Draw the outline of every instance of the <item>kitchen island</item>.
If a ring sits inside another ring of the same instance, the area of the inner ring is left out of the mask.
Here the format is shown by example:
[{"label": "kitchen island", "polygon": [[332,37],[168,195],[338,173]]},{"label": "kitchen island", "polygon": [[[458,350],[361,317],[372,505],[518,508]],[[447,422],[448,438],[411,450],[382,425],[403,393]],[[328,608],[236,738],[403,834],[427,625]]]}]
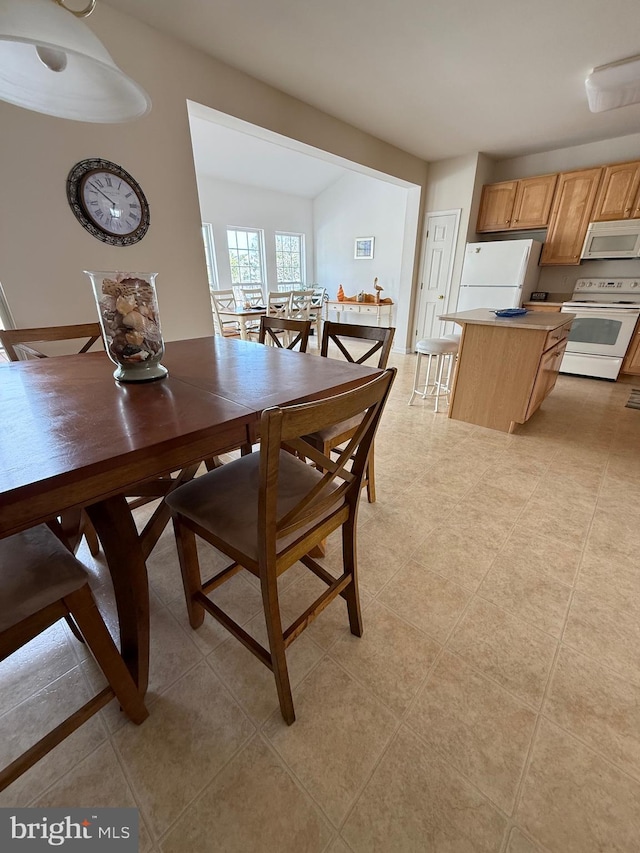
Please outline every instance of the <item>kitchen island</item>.
[{"label": "kitchen island", "polygon": [[498,317],[487,308],[467,311],[442,315],[439,319],[461,325],[462,331],[449,408],[449,417],[493,429],[510,432],[530,418],[554,387],[574,314],[531,311],[515,317]]}]

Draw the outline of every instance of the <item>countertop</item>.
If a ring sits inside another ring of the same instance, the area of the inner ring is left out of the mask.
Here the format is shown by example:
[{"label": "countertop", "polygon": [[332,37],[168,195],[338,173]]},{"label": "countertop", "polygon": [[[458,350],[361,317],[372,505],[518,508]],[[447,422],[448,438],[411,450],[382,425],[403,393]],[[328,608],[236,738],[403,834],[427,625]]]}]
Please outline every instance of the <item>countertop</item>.
[{"label": "countertop", "polygon": [[557,312],[529,311],[525,314],[513,317],[498,317],[490,309],[473,309],[475,310],[440,315],[439,319],[443,321],[449,321],[458,323],[462,325],[467,324],[484,325],[496,327],[504,327],[552,331],[574,319],[574,314]]}]

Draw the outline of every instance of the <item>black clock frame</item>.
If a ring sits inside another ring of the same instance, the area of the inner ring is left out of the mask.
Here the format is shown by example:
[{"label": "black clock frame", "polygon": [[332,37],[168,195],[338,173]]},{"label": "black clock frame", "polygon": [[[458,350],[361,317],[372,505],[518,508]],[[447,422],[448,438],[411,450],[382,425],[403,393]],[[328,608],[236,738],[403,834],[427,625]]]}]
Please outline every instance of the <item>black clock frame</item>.
[{"label": "black clock frame", "polygon": [[[137,243],[146,235],[150,222],[149,205],[140,185],[129,173],[120,166],[110,161],[99,158],[90,158],[78,162],[71,170],[68,176],[66,185],[68,202],[74,214],[83,227],[97,239],[108,244],[116,246],[128,246]],[[89,217],[83,202],[82,193],[83,179],[89,174],[96,171],[106,171],[126,181],[132,187],[139,201],[141,214],[140,223],[134,231],[126,235],[113,234],[102,229]]]}]

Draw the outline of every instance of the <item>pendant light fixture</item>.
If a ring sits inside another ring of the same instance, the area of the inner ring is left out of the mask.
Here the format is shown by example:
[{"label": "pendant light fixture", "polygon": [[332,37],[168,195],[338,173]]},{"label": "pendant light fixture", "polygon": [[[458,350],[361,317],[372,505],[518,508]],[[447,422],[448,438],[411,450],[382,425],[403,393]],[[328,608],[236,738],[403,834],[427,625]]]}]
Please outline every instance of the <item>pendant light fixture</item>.
[{"label": "pendant light fixture", "polygon": [[587,78],[585,83],[589,107],[590,111],[595,112],[605,111],[633,104],[640,103],[640,55],[594,68],[592,72]]},{"label": "pendant light fixture", "polygon": [[65,6],[65,0],[0,0],[0,99],[21,107],[49,115],[85,122],[123,122],[141,117],[151,109],[151,102],[145,91],[134,81],[121,71],[100,41],[81,19],[92,13],[97,1],[93,0],[82,11],[74,11]]}]

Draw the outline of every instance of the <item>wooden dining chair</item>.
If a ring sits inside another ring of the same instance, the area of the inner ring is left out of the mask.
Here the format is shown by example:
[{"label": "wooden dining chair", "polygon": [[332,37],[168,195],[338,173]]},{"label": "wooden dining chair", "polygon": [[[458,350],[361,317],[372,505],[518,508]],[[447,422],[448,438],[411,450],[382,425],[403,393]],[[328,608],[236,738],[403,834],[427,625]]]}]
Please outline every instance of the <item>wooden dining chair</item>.
[{"label": "wooden dining chair", "polygon": [[251,308],[265,308],[265,303],[264,294],[262,288],[257,285],[241,285],[239,288],[239,298],[235,301],[242,306],[240,307]]},{"label": "wooden dining chair", "polygon": [[293,350],[298,346],[298,352],[306,353],[311,326],[311,320],[306,321],[264,316],[261,318],[258,342],[263,344],[267,342],[282,348],[283,344],[280,339],[280,335],[288,335],[288,340],[286,344],[287,349]]},{"label": "wooden dining chair", "polygon": [[289,319],[291,302],[291,291],[269,291],[267,301],[267,315],[272,317]]},{"label": "wooden dining chair", "polygon": [[[14,362],[26,359],[40,359],[49,357],[51,353],[44,352],[37,344],[56,342],[79,341],[83,342],[80,348],[74,347],[75,353],[87,353],[98,340],[102,341],[101,327],[97,321],[91,323],[46,327],[13,329],[7,330],[0,329],[0,344],[5,351],[10,361]],[[66,511],[60,518],[61,531],[74,552],[84,535],[91,553],[95,557],[99,552],[99,542],[94,528],[85,512],[79,509]]]},{"label": "wooden dining chair", "polygon": [[289,311],[289,319],[310,320],[314,296],[314,289],[306,289],[304,290],[295,290],[291,291],[291,301]]},{"label": "wooden dining chair", "polygon": [[[262,309],[266,308],[263,290],[260,285],[241,285],[239,288],[239,298],[236,303],[241,307],[245,308]],[[260,323],[258,318],[254,320],[244,320],[246,332],[251,338],[255,338],[259,333]]]},{"label": "wooden dining chair", "polygon": [[32,345],[38,343],[83,340],[83,344],[79,350],[75,348],[77,353],[86,353],[98,340],[102,340],[102,332],[98,322],[91,323],[46,327],[14,329],[0,329],[0,344],[7,354],[10,361],[16,361],[21,360],[21,356],[28,358],[45,358],[51,355]]},{"label": "wooden dining chair", "polygon": [[[346,600],[351,633],[361,637],[362,629],[357,580],[356,531],[357,508],[369,451],[396,372],[391,368],[358,388],[324,400],[265,410],[262,414],[260,452],[241,457],[178,488],[166,498],[172,512],[188,612],[192,628],[200,627],[207,611],[274,673],[282,716],[289,725],[295,720],[285,650],[302,631],[339,594]],[[269,643],[268,650],[261,645],[207,596],[243,568],[259,578]],[[278,597],[277,578],[299,560],[327,585],[328,589],[284,630]],[[329,458],[305,441],[303,435],[324,429],[338,421],[358,418],[358,426],[337,461]],[[308,553],[337,528],[342,528],[343,572],[337,579],[310,557]],[[201,578],[196,541],[197,535],[226,555],[234,562],[204,582]],[[285,445],[313,461],[317,468],[281,448]]]},{"label": "wooden dining chair", "polygon": [[311,301],[311,305],[309,318],[315,327],[315,331],[317,346],[320,346],[321,338],[321,326],[324,307],[324,303],[327,298],[327,292],[325,287],[318,286],[313,288],[313,293]]},{"label": "wooden dining chair", "polygon": [[239,322],[233,318],[229,319],[224,319],[222,315],[226,311],[234,311],[237,307],[236,297],[232,289],[226,290],[210,291],[212,308],[214,321],[214,331],[219,335],[226,337],[240,337],[240,329]]},{"label": "wooden dining chair", "polygon": [[[84,567],[44,524],[0,540],[0,661],[4,660],[61,618],[72,617],[108,682],[108,686],[22,754],[0,772],[0,791],[4,789],[67,737],[115,696],[125,712],[134,723],[140,724],[149,714],[135,684],[109,633],[92,596]],[[21,733],[15,732],[16,741]]]},{"label": "wooden dining chair", "polygon": [[[323,335],[320,356],[327,357],[336,350],[350,363],[364,364],[377,354],[376,366],[380,369],[386,368],[392,345],[395,329],[387,327],[361,326],[355,324],[326,321],[323,328]],[[344,420],[307,436],[307,440],[327,456],[351,438],[358,424]],[[374,448],[372,447],[363,483],[367,487],[367,500],[371,503],[376,501],[374,459]],[[372,343],[363,353],[358,351],[362,349],[361,342]]]}]

